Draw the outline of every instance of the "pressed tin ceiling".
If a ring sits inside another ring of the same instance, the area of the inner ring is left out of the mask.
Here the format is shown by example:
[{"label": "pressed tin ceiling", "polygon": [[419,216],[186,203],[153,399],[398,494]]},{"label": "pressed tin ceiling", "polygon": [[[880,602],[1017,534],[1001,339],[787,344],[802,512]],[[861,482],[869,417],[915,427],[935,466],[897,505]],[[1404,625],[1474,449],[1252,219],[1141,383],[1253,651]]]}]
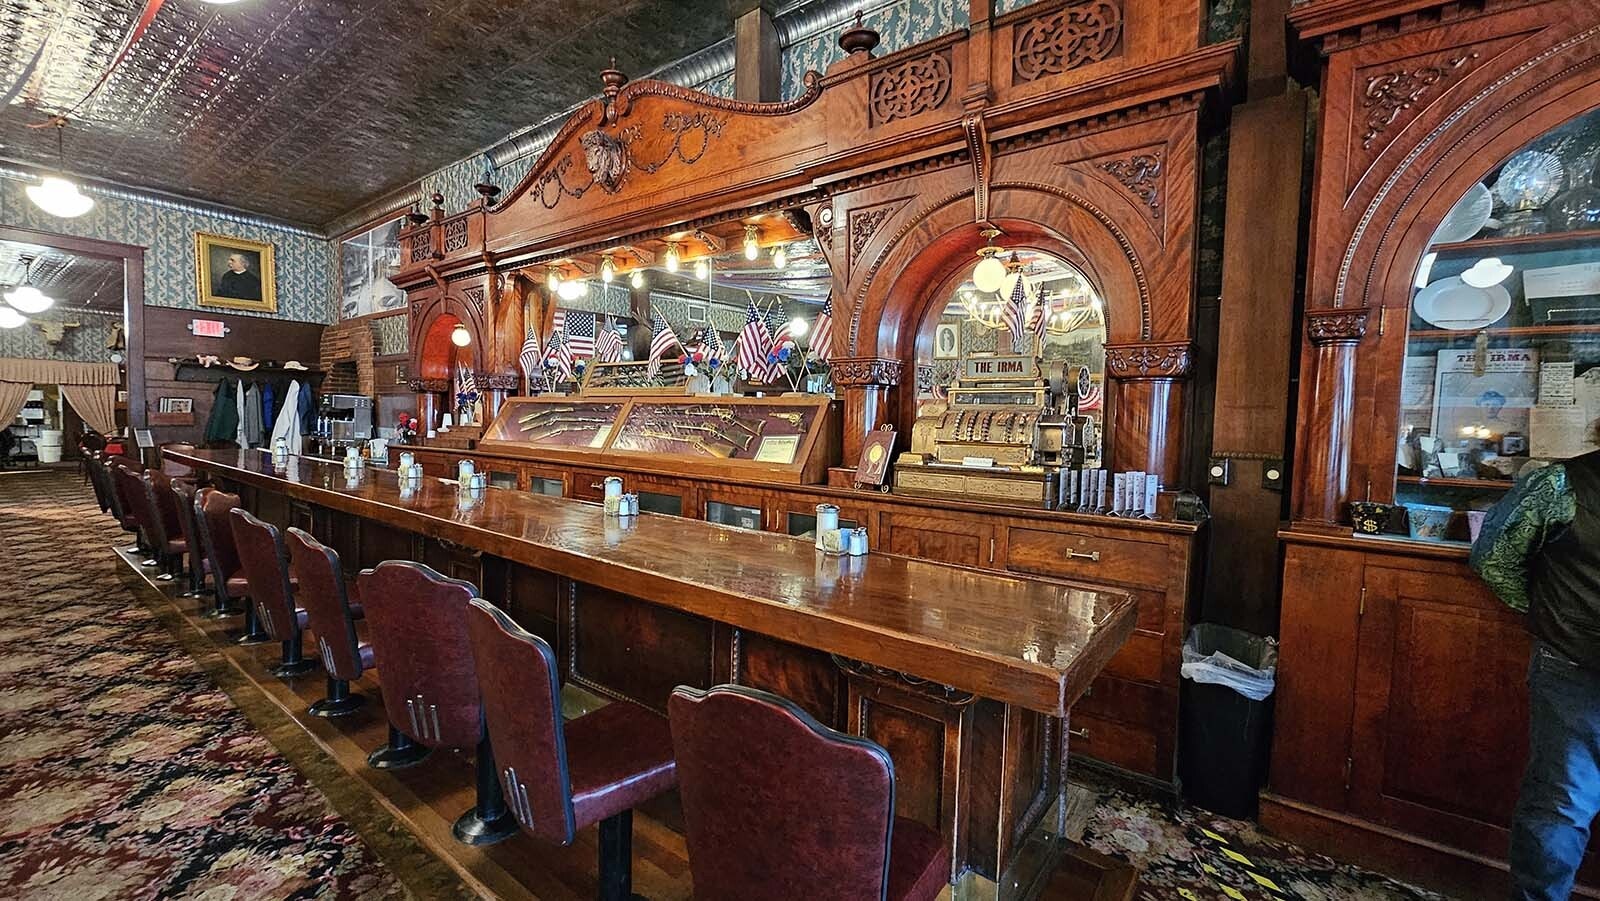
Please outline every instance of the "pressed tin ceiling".
[{"label": "pressed tin ceiling", "polygon": [[[74,114],[65,134],[67,168],[74,173],[173,192],[316,226],[597,93],[600,72],[614,56],[620,69],[637,76],[731,36],[732,18],[727,0],[511,2],[507,0],[376,0],[369,2],[250,0],[222,7],[190,0],[168,0],[103,88]],[[144,0],[0,0],[0,97],[17,94],[0,112],[0,158],[53,168],[56,162],[55,130],[27,128],[73,107],[100,78],[145,5]],[[31,76],[28,66],[47,40]]]}]

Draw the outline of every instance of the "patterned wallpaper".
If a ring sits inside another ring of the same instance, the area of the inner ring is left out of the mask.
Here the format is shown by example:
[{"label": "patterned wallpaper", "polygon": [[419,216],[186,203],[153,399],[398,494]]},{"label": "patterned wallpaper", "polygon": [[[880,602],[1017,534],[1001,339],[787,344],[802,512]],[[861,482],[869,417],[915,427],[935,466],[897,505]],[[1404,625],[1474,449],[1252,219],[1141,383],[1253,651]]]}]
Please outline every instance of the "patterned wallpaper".
[{"label": "patterned wallpaper", "polygon": [[[968,3],[955,0],[898,0],[865,14],[863,23],[879,32],[881,42],[873,54],[881,56],[965,27],[970,23]],[[782,56],[781,95],[785,100],[795,98],[803,92],[802,76],[809,70],[825,72],[828,66],[843,58],[844,52],[838,45],[838,36],[843,29],[830,29],[784,48]]]},{"label": "patterned wallpaper", "polygon": [[[82,362],[108,362],[110,353],[109,346],[115,329],[121,325],[121,316],[116,314],[80,311],[64,314],[52,310],[30,317],[30,322],[14,329],[0,329],[0,358],[43,359]],[[32,323],[37,321],[58,322],[63,320],[79,322],[79,326],[65,330],[62,340],[53,346],[46,342],[43,332]]]},{"label": "patterned wallpaper", "polygon": [[403,354],[408,351],[408,336],[409,318],[407,312],[395,315],[378,317],[368,320],[374,338],[374,353],[379,356]]},{"label": "patterned wallpaper", "polygon": [[0,176],[0,222],[21,227],[146,247],[145,297],[146,305],[187,309],[197,309],[194,233],[202,231],[274,244],[278,308],[277,314],[257,314],[229,310],[230,315],[262,315],[297,321],[328,323],[336,319],[335,250],[329,241],[243,215],[210,214],[97,194],[95,209],[79,219],[58,219],[42,212],[26,198],[24,181]]}]

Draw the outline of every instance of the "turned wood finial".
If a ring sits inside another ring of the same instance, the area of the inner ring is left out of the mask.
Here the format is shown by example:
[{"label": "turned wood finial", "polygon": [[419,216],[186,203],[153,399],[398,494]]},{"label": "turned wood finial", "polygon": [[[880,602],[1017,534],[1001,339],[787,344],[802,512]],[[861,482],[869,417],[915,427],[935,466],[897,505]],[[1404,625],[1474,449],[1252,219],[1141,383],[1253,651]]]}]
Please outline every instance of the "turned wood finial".
[{"label": "turned wood finial", "polygon": [[501,188],[492,184],[486,183],[479,183],[473,186],[476,191],[481,197],[486,205],[492,205],[500,192],[501,194]]},{"label": "turned wood finial", "polygon": [[443,208],[445,199],[442,193],[436,192],[431,195],[431,200],[435,208],[439,210]]},{"label": "turned wood finial", "polygon": [[841,34],[838,40],[839,46],[849,54],[862,53],[870,56],[871,52],[880,42],[880,36],[878,32],[864,25],[862,12],[857,10],[854,26]]},{"label": "turned wood finial", "polygon": [[616,96],[628,80],[626,75],[616,68],[616,59],[612,57],[608,68],[602,70],[600,74],[603,85],[603,94],[607,97],[608,101]]}]

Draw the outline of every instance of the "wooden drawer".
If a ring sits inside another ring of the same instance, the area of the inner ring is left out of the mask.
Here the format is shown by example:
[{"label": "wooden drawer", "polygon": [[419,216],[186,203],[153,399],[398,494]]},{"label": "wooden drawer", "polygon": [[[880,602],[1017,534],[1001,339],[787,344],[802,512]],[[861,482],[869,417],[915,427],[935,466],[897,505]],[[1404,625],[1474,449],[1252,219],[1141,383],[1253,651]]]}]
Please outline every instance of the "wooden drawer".
[{"label": "wooden drawer", "polygon": [[1156,776],[1158,756],[1156,735],[1153,730],[1079,713],[1075,708],[1069,722],[1070,735],[1068,741],[1069,762],[1072,756],[1083,755],[1138,773]]},{"label": "wooden drawer", "polygon": [[588,470],[574,470],[571,475],[570,490],[570,497],[582,500],[601,501],[604,496],[603,483],[607,473]]},{"label": "wooden drawer", "polygon": [[1154,732],[1174,730],[1175,724],[1167,721],[1164,711],[1168,704],[1167,690],[1161,686],[1132,681],[1103,674],[1093,682],[1090,689],[1071,709],[1074,720],[1080,713],[1102,719],[1114,721]]},{"label": "wooden drawer", "polygon": [[1006,568],[1015,572],[1108,583],[1131,587],[1165,590],[1171,575],[1172,560],[1169,548],[1163,543],[1129,540],[1090,529],[1047,531],[1025,528],[1011,528],[1008,534]]},{"label": "wooden drawer", "polygon": [[[1143,682],[1161,682],[1165,666],[1165,648],[1166,640],[1162,635],[1136,631],[1131,635],[1126,643],[1108,663],[1105,672],[1117,676]],[[1141,605],[1141,615],[1145,608]]]},{"label": "wooden drawer", "polygon": [[985,569],[995,566],[996,544],[994,527],[977,518],[957,519],[914,512],[888,511],[880,511],[878,522],[877,548],[890,553],[945,563]]}]

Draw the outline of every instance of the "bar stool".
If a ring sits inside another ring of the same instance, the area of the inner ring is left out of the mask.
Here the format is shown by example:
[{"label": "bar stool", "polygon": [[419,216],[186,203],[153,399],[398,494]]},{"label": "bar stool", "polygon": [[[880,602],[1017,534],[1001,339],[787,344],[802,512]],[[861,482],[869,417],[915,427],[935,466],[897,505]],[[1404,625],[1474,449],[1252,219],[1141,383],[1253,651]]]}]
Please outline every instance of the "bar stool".
[{"label": "bar stool", "polygon": [[[139,474],[142,470],[119,460],[114,463],[111,469],[114,488],[123,513],[123,528],[135,535],[135,547],[129,551],[144,554],[152,549]],[[152,559],[141,560],[141,565],[154,566],[156,561]]]},{"label": "bar stool", "polygon": [[482,709],[467,631],[467,607],[477,590],[467,582],[444,577],[425,565],[404,561],[386,561],[360,574],[358,582],[376,658],[383,663],[378,672],[390,731],[390,744],[370,755],[367,762],[376,768],[399,768],[417,763],[428,749],[475,750],[477,803],[454,822],[455,839],[469,845],[487,845],[507,838],[517,830],[517,823],[507,810]]},{"label": "bar stool", "polygon": [[332,718],[352,714],[365,703],[365,696],[349,691],[349,683],[357,679],[375,663],[372,645],[359,642],[354,621],[364,617],[361,605],[350,603],[338,554],[304,531],[293,527],[286,530],[285,542],[289,550],[291,574],[299,582],[294,594],[306,616],[308,627],[316,636],[327,679],[327,696],[311,705],[308,711],[313,716]]},{"label": "bar stool", "polygon": [[174,580],[182,571],[183,559],[189,548],[182,534],[170,477],[158,470],[145,470],[140,479],[145,516],[149,521],[150,536],[160,573],[158,579],[165,581]]},{"label": "bar stool", "polygon": [[80,442],[80,450],[81,456],[80,463],[85,476],[93,491],[98,505],[102,513],[109,513],[111,509],[105,485],[103,465],[99,459],[99,451],[87,449],[85,445]]},{"label": "bar stool", "polygon": [[196,522],[196,500],[202,489],[187,479],[172,479],[170,485],[174,500],[180,528],[188,549],[188,559],[189,589],[182,594],[186,597],[198,597],[203,595],[207,576],[211,569],[208,555],[205,551]]},{"label": "bar stool", "polygon": [[216,606],[207,616],[211,618],[224,618],[245,613],[245,633],[237,642],[244,645],[263,643],[271,638],[262,630],[253,606],[248,604],[236,608],[234,601],[244,599],[248,593],[248,583],[244,576],[233,534],[230,513],[241,504],[239,495],[215,490],[198,494],[196,523],[211,566],[213,585],[216,595]]},{"label": "bar stool", "polygon": [[676,781],[670,728],[663,717],[636,705],[618,701],[563,725],[555,653],[544,640],[522,629],[489,601],[474,598],[467,614],[471,647],[488,730],[494,738],[501,779],[513,814],[522,828],[539,839],[570,846],[578,830],[599,823],[599,867],[600,901],[627,901],[631,896],[631,821],[633,808],[672,789]]},{"label": "bar stool", "polygon": [[270,672],[283,679],[298,676],[315,668],[315,662],[304,657],[302,652],[303,628],[306,622],[306,612],[296,606],[291,585],[287,554],[282,536],[277,527],[259,520],[240,506],[229,511],[235,547],[240,559],[247,586],[250,607],[256,611],[258,622],[264,623],[266,635],[282,644],[282,659]]},{"label": "bar stool", "polygon": [[110,513],[124,531],[137,532],[137,523],[134,519],[131,511],[124,502],[118,483],[118,478],[113,468],[116,464],[113,458],[103,455],[99,459],[99,469],[106,492],[107,501],[110,507]]},{"label": "bar stool", "polygon": [[916,901],[935,898],[950,880],[950,852],[937,832],[894,814],[894,768],[888,753],[878,744],[825,727],[791,702],[769,693],[741,686],[723,685],[705,691],[679,686],[668,700],[695,897],[701,901],[759,898],[774,901],[817,898]]}]

